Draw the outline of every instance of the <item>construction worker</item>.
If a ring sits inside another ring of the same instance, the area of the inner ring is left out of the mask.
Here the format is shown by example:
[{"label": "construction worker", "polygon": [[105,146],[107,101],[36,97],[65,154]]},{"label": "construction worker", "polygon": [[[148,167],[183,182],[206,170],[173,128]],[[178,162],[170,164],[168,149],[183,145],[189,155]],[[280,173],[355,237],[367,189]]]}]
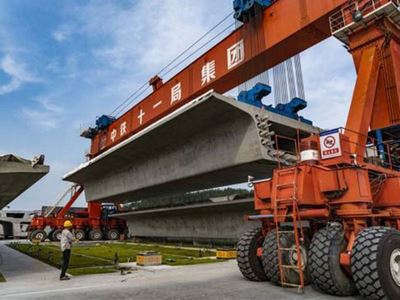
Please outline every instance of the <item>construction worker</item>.
[{"label": "construction worker", "polygon": [[61,245],[60,243],[62,254],[63,252],[63,261],[61,273],[60,278],[60,280],[67,280],[71,279],[66,275],[67,268],[68,269],[71,252],[72,244],[75,239],[71,231],[73,226],[72,222],[68,220],[67,219],[64,223],[64,228],[61,235]]}]

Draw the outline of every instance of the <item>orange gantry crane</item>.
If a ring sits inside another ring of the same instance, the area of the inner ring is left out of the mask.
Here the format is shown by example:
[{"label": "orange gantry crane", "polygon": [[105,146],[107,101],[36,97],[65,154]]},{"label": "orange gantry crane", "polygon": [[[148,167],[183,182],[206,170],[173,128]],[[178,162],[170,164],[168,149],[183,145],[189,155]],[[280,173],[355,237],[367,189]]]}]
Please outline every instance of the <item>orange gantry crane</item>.
[{"label": "orange gantry crane", "polygon": [[357,78],[346,127],[328,131],[307,138],[275,136],[275,146],[278,150],[292,148],[299,159],[295,166],[278,165],[271,179],[253,181],[256,214],[246,219],[260,222],[262,226],[243,235],[238,244],[238,265],[243,275],[250,280],[268,280],[286,287],[302,288],[309,282],[326,293],[341,296],[359,293],[367,299],[400,299],[400,154],[399,150],[400,130],[400,2],[394,0],[234,0],[235,18],[244,24],[164,84],[160,77],[152,78],[153,93],[117,119],[104,116],[98,120],[97,127],[86,131],[84,136],[92,139],[90,157],[96,157],[188,102],[211,89],[223,93],[333,35],[343,43],[353,57],[357,73]]}]

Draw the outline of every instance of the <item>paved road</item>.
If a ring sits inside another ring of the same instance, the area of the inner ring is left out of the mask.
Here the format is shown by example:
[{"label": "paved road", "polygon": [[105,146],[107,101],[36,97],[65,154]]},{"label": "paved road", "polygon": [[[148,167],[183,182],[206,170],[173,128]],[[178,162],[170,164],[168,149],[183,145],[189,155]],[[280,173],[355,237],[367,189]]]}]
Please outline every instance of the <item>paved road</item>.
[{"label": "paved road", "polygon": [[59,271],[56,269],[48,265],[12,249],[7,246],[5,241],[0,241],[0,271],[6,278],[8,283],[13,284],[20,285],[26,282],[28,282],[33,278],[38,282],[47,282],[53,278],[59,276]]},{"label": "paved road", "polygon": [[[242,278],[234,261],[220,263],[172,268],[155,271],[138,270],[129,275],[109,274],[74,277],[69,281],[58,281],[58,271],[17,252],[0,245],[0,252],[3,257],[3,265],[0,265],[0,272],[4,273],[9,282],[0,285],[0,299],[104,299],[108,300],[117,299],[222,299],[261,299],[276,300],[280,299],[297,300],[325,300],[340,299],[321,294],[310,288],[306,289],[305,294],[298,294],[293,290],[284,290],[269,283],[260,283],[250,282]],[[339,298],[343,300],[358,299],[360,298]],[[15,261],[11,264],[8,260],[12,258]]]}]

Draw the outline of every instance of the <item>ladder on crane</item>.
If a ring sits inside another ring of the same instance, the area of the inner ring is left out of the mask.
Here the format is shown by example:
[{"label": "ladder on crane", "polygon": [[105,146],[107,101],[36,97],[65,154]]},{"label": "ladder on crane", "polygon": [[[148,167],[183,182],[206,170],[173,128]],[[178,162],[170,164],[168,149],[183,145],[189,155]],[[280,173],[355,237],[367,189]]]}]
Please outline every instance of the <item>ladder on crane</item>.
[{"label": "ladder on crane", "polygon": [[[280,275],[280,282],[283,287],[291,287],[298,288],[299,292],[303,292],[304,286],[304,280],[302,256],[301,241],[304,241],[304,237],[299,214],[297,196],[297,179],[299,171],[297,167],[292,167],[278,170],[277,175],[276,196],[274,208],[275,221],[277,240],[277,250]],[[282,246],[281,237],[284,235],[293,235],[295,247],[286,247]],[[287,274],[285,274],[291,270],[297,270],[299,277],[299,283],[288,282]],[[291,218],[293,230],[282,230],[280,225],[282,220],[286,220]],[[283,259],[285,253],[295,254],[294,259],[298,261],[293,265]],[[288,176],[293,179],[293,181],[287,182],[282,182],[283,175]]]}]

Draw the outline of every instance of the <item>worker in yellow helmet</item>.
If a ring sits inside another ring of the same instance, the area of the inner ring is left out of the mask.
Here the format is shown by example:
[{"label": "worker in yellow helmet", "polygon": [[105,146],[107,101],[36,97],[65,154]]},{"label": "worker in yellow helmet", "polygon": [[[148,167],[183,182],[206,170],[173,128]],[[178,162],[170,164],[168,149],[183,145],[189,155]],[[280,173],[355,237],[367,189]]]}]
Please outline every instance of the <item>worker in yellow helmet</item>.
[{"label": "worker in yellow helmet", "polygon": [[68,269],[71,252],[72,244],[74,240],[74,237],[71,231],[72,231],[73,225],[71,221],[67,220],[64,223],[64,228],[61,235],[61,250],[63,254],[63,262],[62,269],[60,277],[60,280],[67,280],[71,279],[66,275],[67,268]]}]

